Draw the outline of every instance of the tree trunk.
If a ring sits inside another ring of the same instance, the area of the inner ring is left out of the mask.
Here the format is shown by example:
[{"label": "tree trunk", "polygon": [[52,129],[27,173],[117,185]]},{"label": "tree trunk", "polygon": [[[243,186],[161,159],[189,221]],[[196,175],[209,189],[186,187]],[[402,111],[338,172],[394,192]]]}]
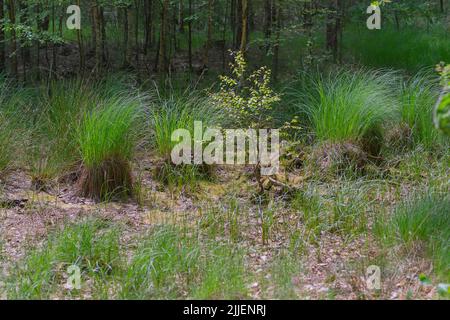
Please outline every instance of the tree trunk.
[{"label": "tree trunk", "polygon": [[[84,55],[83,42],[81,30],[77,30],[77,38],[79,53],[79,63],[80,73],[83,73],[84,71]],[[77,0],[77,5],[80,6],[80,0]]]},{"label": "tree trunk", "polygon": [[123,24],[123,46],[122,50],[123,54],[123,67],[126,68],[129,66],[128,56],[128,52],[129,38],[128,39],[129,31],[128,11],[128,7],[124,7],[121,11],[122,12]]},{"label": "tree trunk", "polygon": [[240,46],[240,50],[245,56],[245,53],[247,49],[247,44],[248,38],[247,40],[248,34],[248,7],[248,1],[250,0],[242,0],[242,32]]},{"label": "tree trunk", "polygon": [[242,24],[243,10],[242,2],[246,0],[237,0],[236,6],[235,25],[235,34],[236,36],[234,46],[235,49],[239,48],[240,45],[242,41]]},{"label": "tree trunk", "polygon": [[189,8],[189,16],[190,18],[188,24],[188,53],[189,67],[191,73],[193,69],[192,60],[192,18],[191,20],[192,14],[192,0],[189,0],[189,4],[188,2]]},{"label": "tree trunk", "polygon": [[280,4],[277,9],[276,7],[272,10],[276,11],[276,24],[277,22],[276,29],[276,37],[274,46],[273,63],[272,70],[273,68],[273,77],[274,81],[277,81],[278,77],[279,65],[279,55],[280,43],[281,23],[281,15],[282,7]]},{"label": "tree trunk", "polygon": [[[18,71],[17,50],[17,45],[16,32],[14,26],[11,31],[11,55],[10,53],[11,61],[11,68],[13,75],[13,76],[18,77]],[[16,16],[15,9],[14,0],[9,0],[9,18],[10,22],[14,25],[16,21]]]},{"label": "tree trunk", "polygon": [[184,11],[183,0],[179,0],[179,14],[178,18],[179,28],[180,33],[184,33]]},{"label": "tree trunk", "polygon": [[4,12],[4,0],[0,0],[0,72],[4,72],[6,71],[5,67],[6,67],[5,63],[6,59],[5,42],[4,44],[5,38],[5,34],[3,26]]},{"label": "tree trunk", "polygon": [[127,55],[127,62],[128,66],[131,66],[134,57],[133,53],[135,49],[133,47],[135,31],[135,25],[136,21],[135,18],[135,14],[133,14],[133,9],[130,5],[127,9],[127,21],[128,27],[127,29],[128,33],[127,38],[128,44],[126,53]]},{"label": "tree trunk", "polygon": [[213,14],[213,10],[214,0],[208,0],[208,13],[207,34],[207,39],[206,41],[204,54],[203,65],[205,67],[207,67],[209,63],[209,51],[211,47],[212,41],[212,28]]},{"label": "tree trunk", "polygon": [[167,25],[168,19],[168,14],[169,0],[164,0],[162,4],[161,17],[161,25],[159,45],[159,55],[158,72],[164,72],[168,70],[167,58],[166,51],[167,31],[168,23]]},{"label": "tree trunk", "polygon": [[152,15],[153,1],[151,0],[144,0],[145,25],[144,32],[145,41],[144,46],[144,54],[147,55],[149,49],[150,49],[152,42],[152,38],[153,22]]},{"label": "tree trunk", "polygon": [[[52,47],[52,68],[56,73],[57,67],[57,49],[56,44],[57,43],[53,42]],[[55,12],[55,6],[56,5],[52,4],[51,10],[52,20],[51,18],[52,28],[52,35],[56,35],[55,34],[56,29],[55,24],[56,17]],[[25,69],[25,64],[24,67]]]},{"label": "tree trunk", "polygon": [[339,6],[339,0],[331,0],[328,9],[329,11],[327,15],[326,36],[326,49],[331,52],[333,56],[333,59],[336,63],[338,55],[338,36],[340,27]]},{"label": "tree trunk", "polygon": [[264,27],[263,27],[265,39],[266,41],[265,45],[266,53],[267,53],[270,47],[270,38],[272,33],[273,9],[273,0],[265,0],[264,13],[265,13],[264,18]]},{"label": "tree trunk", "polygon": [[108,53],[107,52],[107,45],[106,40],[107,42],[106,33],[106,25],[104,13],[104,8],[100,6],[99,7],[99,18],[101,37],[101,54],[102,64],[105,64],[107,60]]},{"label": "tree trunk", "polygon": [[136,16],[135,17],[134,32],[135,40],[134,38],[135,48],[135,57],[136,69],[139,70],[139,55],[140,51],[139,40],[139,13],[138,15],[139,9],[139,2],[140,1],[136,0],[135,3]]}]

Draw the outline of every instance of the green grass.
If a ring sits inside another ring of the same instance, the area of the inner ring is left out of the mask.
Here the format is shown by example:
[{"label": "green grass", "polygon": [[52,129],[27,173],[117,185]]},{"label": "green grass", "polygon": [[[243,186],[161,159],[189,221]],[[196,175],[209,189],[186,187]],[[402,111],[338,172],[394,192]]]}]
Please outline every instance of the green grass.
[{"label": "green grass", "polygon": [[346,28],[343,38],[344,44],[344,52],[348,52],[354,57],[356,61],[365,66],[378,68],[385,67],[408,70],[413,72],[425,67],[432,67],[441,61],[450,61],[450,39],[444,25],[438,24],[433,26],[428,30],[414,25],[406,26],[398,30],[390,26],[383,26],[381,30],[372,31],[362,27],[364,22],[361,22],[361,28]]},{"label": "green grass", "polygon": [[20,164],[17,158],[17,155],[22,155],[21,150],[28,135],[28,129],[26,126],[25,115],[30,113],[30,109],[29,108],[30,104],[29,100],[31,96],[31,91],[16,85],[2,75],[0,73],[0,160],[0,174],[7,171],[15,164]]},{"label": "green grass", "polygon": [[135,129],[139,115],[139,100],[129,97],[118,95],[105,101],[93,111],[85,113],[77,133],[78,141],[79,146],[83,163],[88,167],[93,167],[101,165],[103,161],[116,157],[128,160],[132,158],[137,141],[137,134],[139,131]]},{"label": "green grass", "polygon": [[365,138],[376,138],[382,135],[382,125],[393,118],[395,105],[391,87],[395,82],[396,77],[392,73],[379,71],[360,70],[352,71],[341,70],[322,75],[315,75],[311,76],[301,75],[300,80],[292,88],[291,94],[294,103],[297,107],[301,118],[307,118],[314,135],[318,141],[362,143]]},{"label": "green grass", "polygon": [[228,299],[245,297],[245,290],[243,257],[241,250],[226,245],[215,243],[209,243],[206,239],[202,241],[194,236],[187,234],[181,229],[166,226],[157,228],[148,238],[143,240],[127,269],[120,297],[136,299],[169,299],[182,298],[205,299]]},{"label": "green grass", "polygon": [[296,300],[301,298],[296,290],[297,285],[295,278],[299,279],[303,271],[301,261],[298,256],[292,254],[287,252],[277,254],[272,262],[270,268],[271,276],[269,284],[271,284],[274,289],[273,298],[278,299]]},{"label": "green grass", "polygon": [[450,199],[448,195],[430,192],[422,196],[417,196],[407,200],[397,206],[392,215],[387,217],[383,216],[378,219],[375,228],[375,233],[383,243],[389,247],[399,245],[408,250],[418,251],[421,247],[424,248],[425,254],[432,259],[434,272],[446,282],[450,282],[450,261],[449,257],[450,233]]},{"label": "green grass", "polygon": [[203,133],[209,126],[213,127],[220,126],[224,116],[222,112],[215,109],[206,97],[202,97],[198,92],[190,93],[186,93],[172,95],[170,92],[167,96],[159,96],[152,104],[152,109],[150,115],[151,147],[157,156],[161,158],[163,162],[157,170],[156,177],[168,185],[180,187],[184,185],[193,187],[199,179],[206,178],[210,175],[210,171],[206,166],[192,165],[188,164],[174,165],[171,158],[172,149],[180,142],[176,141],[172,141],[172,134],[178,129],[184,129],[189,131],[193,142],[194,136],[194,121],[202,121]]},{"label": "green grass", "polygon": [[32,176],[35,183],[45,185],[51,180],[75,169],[76,165],[79,160],[76,138],[76,131],[79,125],[82,114],[97,104],[100,99],[91,88],[88,82],[79,79],[56,82],[52,82],[47,89],[42,87],[40,97],[38,98],[35,118],[31,120],[31,135],[28,147],[28,160],[30,167]]},{"label": "green grass", "polygon": [[141,103],[139,95],[136,97],[129,94],[121,94],[120,92],[102,101],[94,110],[85,113],[76,134],[83,167],[80,190],[82,195],[99,200],[107,200],[113,197],[131,195],[133,190],[130,163],[132,159],[141,135],[142,113]]},{"label": "green grass", "polygon": [[106,224],[99,220],[90,219],[76,224],[69,224],[62,229],[51,234],[47,242],[40,248],[31,249],[12,271],[7,280],[7,293],[9,299],[47,299],[58,292],[63,291],[66,280],[63,275],[67,272],[67,268],[72,265],[78,266],[82,272],[82,283],[88,279],[93,279],[100,275],[111,274],[115,272],[120,262],[119,247],[119,231],[114,228],[107,228]]},{"label": "green grass", "polygon": [[433,108],[439,96],[439,84],[437,78],[425,73],[419,73],[403,83],[402,89],[400,94],[401,104],[401,117],[402,121],[411,131],[412,142],[416,145],[421,144],[429,149],[438,145],[440,138],[439,132],[435,128],[433,124]]}]

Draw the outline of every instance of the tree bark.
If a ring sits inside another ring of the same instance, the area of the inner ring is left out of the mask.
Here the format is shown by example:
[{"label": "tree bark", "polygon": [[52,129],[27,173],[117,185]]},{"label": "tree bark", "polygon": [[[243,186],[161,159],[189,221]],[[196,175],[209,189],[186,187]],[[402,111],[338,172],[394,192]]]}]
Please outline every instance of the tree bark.
[{"label": "tree bark", "polygon": [[280,44],[281,22],[281,15],[282,7],[280,3],[277,9],[275,5],[274,10],[276,13],[276,19],[275,17],[276,23],[276,37],[274,46],[273,63],[272,70],[273,68],[273,81],[277,81],[278,77],[279,65],[279,54]]},{"label": "tree bark", "polygon": [[213,14],[213,10],[214,0],[208,0],[208,13],[207,34],[207,39],[206,41],[204,54],[203,65],[205,67],[207,67],[209,63],[209,51],[211,47],[212,41],[212,28]]},{"label": "tree bark", "polygon": [[144,48],[144,54],[147,55],[149,49],[150,49],[152,42],[153,19],[152,14],[153,16],[153,1],[151,0],[144,0],[145,25],[144,31],[145,35],[144,34],[145,39]]},{"label": "tree bark", "polygon": [[[6,50],[4,40],[5,42],[5,35],[3,22],[0,22],[0,68],[0,72],[4,72],[6,71],[5,66],[6,68],[5,60],[6,62]],[[4,11],[4,0],[0,0],[0,21],[3,21],[5,12]]]},{"label": "tree bark", "polygon": [[[15,27],[13,27],[11,31],[11,51],[10,55],[11,61],[11,68],[13,76],[18,77],[18,70],[17,49],[17,41]],[[10,21],[14,26],[16,22],[16,17],[14,0],[9,0],[8,5],[9,3],[9,17]]]},{"label": "tree bark", "polygon": [[329,11],[327,15],[326,36],[326,49],[331,52],[332,52],[333,59],[336,63],[338,55],[338,37],[340,29],[340,23],[339,0],[331,0],[328,9]]},{"label": "tree bark", "polygon": [[162,4],[161,17],[161,23],[159,45],[159,56],[158,61],[159,59],[158,68],[158,72],[166,72],[168,69],[167,57],[166,52],[167,31],[168,23],[168,14],[169,0],[164,0]]},{"label": "tree bark", "polygon": [[188,24],[188,60],[190,72],[192,72],[193,68],[192,59],[192,18],[191,20],[192,14],[192,0],[189,0],[189,4],[188,2],[189,8],[189,16],[190,18]]},{"label": "tree bark", "polygon": [[246,49],[247,51],[248,31],[248,16],[249,10],[248,12],[249,7],[248,4],[249,4],[248,0],[242,0],[242,32],[240,46],[240,51],[245,55]]},{"label": "tree bark", "polygon": [[[84,71],[84,52],[82,35],[81,30],[77,30],[77,38],[79,53],[79,63],[80,73],[83,73]],[[80,6],[80,0],[77,0],[77,5]]]}]

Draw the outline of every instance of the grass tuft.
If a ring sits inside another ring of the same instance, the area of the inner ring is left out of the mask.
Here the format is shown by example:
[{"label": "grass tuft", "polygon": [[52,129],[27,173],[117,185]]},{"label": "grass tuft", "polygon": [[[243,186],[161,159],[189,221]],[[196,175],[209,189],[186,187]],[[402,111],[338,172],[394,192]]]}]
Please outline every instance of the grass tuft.
[{"label": "grass tuft", "polygon": [[431,257],[434,263],[434,269],[437,274],[442,276],[446,282],[450,281],[450,257],[449,253],[450,237],[450,198],[445,195],[430,193],[423,196],[415,197],[400,204],[395,210],[392,216],[378,219],[375,226],[375,233],[383,243],[389,246],[400,245],[408,250],[415,250],[419,247],[423,247],[427,255]]},{"label": "grass tuft", "polygon": [[138,99],[125,96],[117,95],[105,101],[93,111],[85,113],[77,135],[83,166],[80,182],[79,181],[80,191],[83,196],[99,200],[106,200],[111,197],[124,196],[130,196],[132,192],[132,179],[130,165],[138,139],[138,132],[137,127],[140,114],[140,104]]}]

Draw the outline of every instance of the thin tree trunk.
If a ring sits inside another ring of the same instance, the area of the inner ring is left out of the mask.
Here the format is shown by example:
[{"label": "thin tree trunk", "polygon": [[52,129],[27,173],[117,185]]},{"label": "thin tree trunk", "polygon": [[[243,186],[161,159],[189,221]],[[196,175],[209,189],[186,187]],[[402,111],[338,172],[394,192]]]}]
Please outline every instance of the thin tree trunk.
[{"label": "thin tree trunk", "polygon": [[139,9],[139,1],[137,0],[135,0],[135,6],[136,12],[134,28],[135,44],[135,59],[136,67],[137,71],[139,67],[139,55],[140,51],[139,40],[139,13],[138,15]]},{"label": "thin tree trunk", "polygon": [[153,4],[152,0],[144,0],[145,25],[144,31],[145,35],[144,54],[147,55],[148,51],[149,50],[152,43],[152,30],[153,25],[152,12]]},{"label": "thin tree trunk", "polygon": [[99,7],[99,18],[101,41],[101,48],[102,54],[101,52],[102,60],[102,64],[105,64],[107,60],[108,55],[107,48],[106,26],[106,25],[104,13],[104,8],[100,6]]},{"label": "thin tree trunk", "polygon": [[6,50],[4,40],[5,42],[5,35],[3,23],[5,11],[4,13],[4,0],[0,0],[0,51],[0,72],[5,72],[6,70],[6,63],[5,65],[6,57]]},{"label": "thin tree trunk", "polygon": [[131,66],[134,58],[133,52],[134,48],[135,24],[136,23],[135,18],[135,14],[133,14],[133,8],[129,5],[127,12],[127,20],[128,26],[127,30],[128,30],[127,40],[128,44],[127,49],[127,62],[128,66]]},{"label": "thin tree trunk", "polygon": [[239,47],[242,42],[242,24],[243,10],[242,2],[246,0],[237,0],[236,6],[235,25],[235,37],[236,35],[234,46],[235,49],[239,48]]},{"label": "thin tree trunk", "polygon": [[179,29],[180,33],[184,33],[184,9],[183,0],[179,0],[179,15],[178,19],[179,23]]},{"label": "thin tree trunk", "polygon": [[161,17],[161,25],[159,45],[159,55],[158,72],[163,72],[167,71],[168,68],[166,52],[167,30],[168,10],[169,4],[169,0],[164,0],[162,4]]},{"label": "thin tree trunk", "polygon": [[338,37],[340,25],[339,10],[339,0],[332,0],[329,5],[328,8],[329,11],[327,15],[326,36],[326,49],[331,52],[332,52],[333,58],[336,63],[338,55]]},{"label": "thin tree trunk", "polygon": [[[57,50],[56,44],[57,43],[53,42],[52,47],[52,68],[56,73],[57,67],[57,54],[56,50]],[[56,17],[55,12],[55,6],[53,3],[51,9],[52,18],[51,23],[52,21],[52,35],[55,35],[56,28],[55,25],[55,21]]]},{"label": "thin tree trunk", "polygon": [[[17,50],[17,43],[15,27],[13,27],[11,31],[11,55],[10,53],[11,61],[11,67],[13,75],[17,78],[18,76],[18,71]],[[9,16],[10,22],[15,26],[16,18],[14,0],[9,0]]]},{"label": "thin tree trunk", "polygon": [[208,0],[208,13],[207,34],[207,39],[206,41],[204,54],[203,65],[205,67],[207,67],[209,63],[209,51],[211,47],[212,39],[212,28],[213,14],[213,10],[214,0]]},{"label": "thin tree trunk", "polygon": [[226,2],[224,17],[223,23],[222,40],[222,68],[223,72],[225,70],[226,58],[226,38],[227,22],[228,24],[227,18],[228,20],[229,1]]},{"label": "thin tree trunk", "polygon": [[[81,30],[77,30],[77,38],[79,53],[79,63],[80,73],[83,73],[84,71],[84,52],[83,43],[82,34]],[[80,6],[80,0],[77,0],[77,5]]]},{"label": "thin tree trunk", "polygon": [[123,32],[123,67],[127,68],[129,65],[128,55],[129,37],[129,27],[128,10],[130,10],[126,7],[125,6],[122,10],[123,20],[123,27],[124,25]]},{"label": "thin tree trunk", "polygon": [[278,7],[273,9],[276,11],[276,24],[277,22],[276,31],[276,37],[274,46],[273,63],[272,70],[273,68],[273,77],[274,81],[277,81],[278,77],[279,65],[279,55],[280,43],[281,23],[281,14],[282,8],[281,3]]},{"label": "thin tree trunk", "polygon": [[248,1],[250,0],[242,0],[242,33],[240,46],[240,50],[244,55],[247,49],[248,25]]},{"label": "thin tree trunk", "polygon": [[192,61],[192,18],[191,20],[192,14],[192,0],[189,0],[189,16],[190,18],[188,24],[188,59],[190,72],[192,72],[193,68]]}]

